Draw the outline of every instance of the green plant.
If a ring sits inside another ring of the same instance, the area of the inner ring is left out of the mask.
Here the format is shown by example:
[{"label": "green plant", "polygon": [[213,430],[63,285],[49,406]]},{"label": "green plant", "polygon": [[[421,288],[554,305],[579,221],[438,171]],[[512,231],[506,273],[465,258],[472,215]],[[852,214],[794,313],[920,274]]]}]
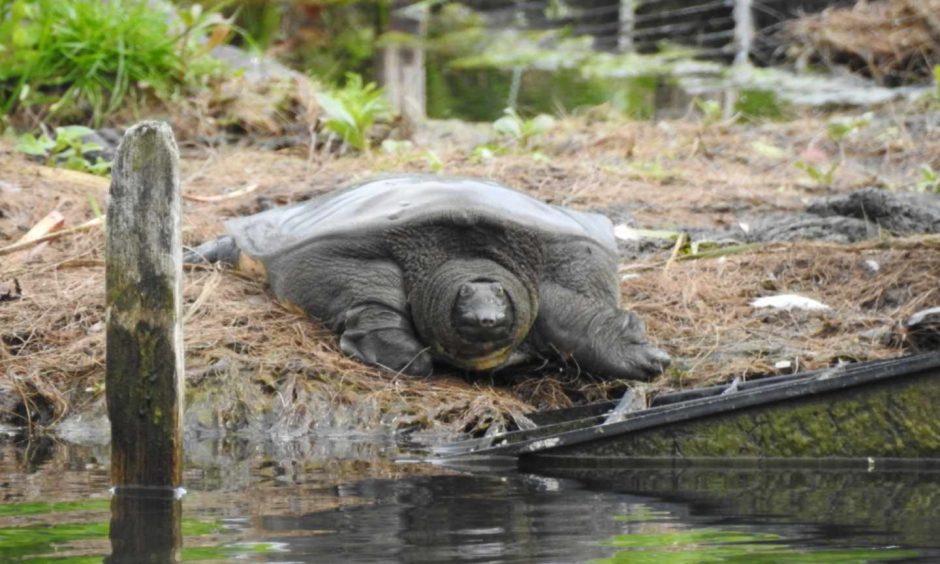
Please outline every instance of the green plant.
[{"label": "green plant", "polygon": [[704,100],[698,97],[693,98],[693,102],[696,107],[702,114],[702,124],[706,127],[717,123],[722,120],[723,115],[721,104],[715,100]]},{"label": "green plant", "polygon": [[373,83],[363,84],[362,76],[352,73],[347,73],[344,87],[331,89],[328,93],[317,93],[316,98],[327,118],[324,124],[326,128],[340,136],[349,145],[360,150],[366,150],[368,146],[368,131],[376,121],[390,118],[391,110],[382,90]]},{"label": "green plant", "polygon": [[150,96],[166,101],[187,84],[201,81],[205,74],[221,70],[222,64],[206,56],[213,47],[226,39],[230,29],[227,21],[214,11],[204,11],[196,4],[187,9],[177,8],[166,2],[142,0],[6,0],[0,3],[0,109],[6,115],[20,108],[27,108],[41,119],[55,118],[76,121],[89,119],[95,125],[127,103],[128,96],[134,101]]},{"label": "green plant", "polygon": [[933,72],[936,89],[936,96],[938,101],[940,101],[940,65],[934,65]]},{"label": "green plant", "polygon": [[740,120],[780,120],[786,117],[786,110],[776,93],[770,90],[754,89],[742,89],[739,94],[734,106],[734,110]]},{"label": "green plant", "polygon": [[841,143],[846,139],[858,131],[867,127],[871,124],[873,114],[869,112],[857,117],[846,117],[833,119],[827,123],[827,134],[830,139],[837,143]]},{"label": "green plant", "polygon": [[548,131],[555,126],[555,119],[546,114],[540,114],[531,119],[522,119],[513,108],[505,108],[504,115],[491,124],[497,133],[508,138],[511,142],[526,148],[532,140]]},{"label": "green plant", "polygon": [[432,149],[427,149],[424,154],[425,163],[430,170],[436,174],[441,174],[444,170],[444,163],[437,154]]},{"label": "green plant", "polygon": [[[820,187],[831,187],[834,181],[836,172],[845,161],[845,152],[844,141],[860,130],[868,127],[871,123],[873,114],[867,113],[860,116],[834,118],[827,123],[825,135],[838,146],[838,156],[830,161],[823,163],[821,158],[817,164],[806,160],[800,160],[794,163],[795,167],[805,172],[808,177]],[[810,144],[812,150],[813,143]]]},{"label": "green plant", "polygon": [[918,191],[925,192],[932,192],[940,194],[940,174],[936,171],[928,164],[924,164],[919,168],[920,178],[916,185]]},{"label": "green plant", "polygon": [[106,161],[99,156],[94,163],[90,163],[85,156],[89,153],[102,150],[102,146],[98,143],[84,141],[85,137],[95,132],[91,129],[83,126],[72,126],[56,127],[54,139],[44,133],[38,137],[28,133],[19,137],[16,146],[17,151],[29,155],[43,158],[49,166],[61,164],[70,169],[77,170],[99,175],[106,175],[110,172],[111,162]]},{"label": "green plant", "polygon": [[818,185],[822,187],[830,187],[833,183],[836,172],[842,163],[841,160],[831,161],[826,168],[801,160],[794,163],[795,167],[805,172],[809,178],[813,180]]},{"label": "green plant", "polygon": [[672,181],[676,175],[664,167],[660,159],[646,161],[642,160],[638,160],[631,162],[628,166],[629,173],[633,176],[663,184]]},{"label": "green plant", "polygon": [[502,147],[489,143],[476,146],[471,153],[470,158],[471,161],[477,163],[488,163],[495,159],[497,155],[504,154],[507,150],[503,147]]}]

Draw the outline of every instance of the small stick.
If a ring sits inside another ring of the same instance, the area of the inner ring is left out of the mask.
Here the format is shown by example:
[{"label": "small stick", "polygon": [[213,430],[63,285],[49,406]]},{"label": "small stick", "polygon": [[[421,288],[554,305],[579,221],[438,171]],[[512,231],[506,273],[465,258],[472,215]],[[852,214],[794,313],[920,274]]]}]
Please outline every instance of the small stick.
[{"label": "small stick", "polygon": [[[65,220],[64,216],[57,210],[53,210],[37,223],[22,237],[16,243],[21,243],[33,241],[39,238],[61,229],[64,224]],[[45,243],[43,243],[28,252],[24,250],[11,257],[15,261],[22,262],[30,258],[30,256],[40,253],[44,247]]]},{"label": "small stick", "polygon": [[58,230],[32,240],[22,240],[8,246],[0,248],[0,256],[8,254],[31,247],[37,244],[55,239],[59,237],[89,230],[104,223],[104,216],[100,216],[74,227]]},{"label": "small stick", "polygon": [[674,245],[670,256],[663,268],[664,270],[668,270],[673,263],[680,258],[680,253],[690,239],[686,233],[682,232],[676,239],[675,245]]},{"label": "small stick", "polygon": [[210,196],[203,196],[187,194],[183,194],[183,198],[187,200],[204,203],[213,203],[237,198],[251,193],[258,189],[258,184],[251,184],[240,189],[234,191],[227,194]]}]

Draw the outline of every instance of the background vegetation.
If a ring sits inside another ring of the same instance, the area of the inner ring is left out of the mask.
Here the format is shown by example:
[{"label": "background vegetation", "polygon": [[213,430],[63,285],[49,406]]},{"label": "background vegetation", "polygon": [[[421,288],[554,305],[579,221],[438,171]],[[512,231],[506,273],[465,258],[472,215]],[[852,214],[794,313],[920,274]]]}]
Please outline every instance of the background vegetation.
[{"label": "background vegetation", "polygon": [[188,7],[175,7],[170,3],[133,0],[69,0],[6,0],[0,4],[0,108],[5,116],[16,116],[29,125],[49,121],[60,123],[71,121],[100,126],[108,116],[128,107],[136,109],[149,99],[169,103],[193,88],[206,86],[213,76],[223,71],[223,64],[208,55],[212,48],[226,40],[231,30],[229,22],[216,11],[205,11],[198,3]]},{"label": "background vegetation", "polygon": [[[772,69],[755,69],[746,80],[720,64],[696,59],[696,50],[662,43],[655,53],[613,53],[594,50],[590,36],[575,36],[572,27],[563,23],[578,3],[548,2],[537,16],[542,26],[488,26],[483,17],[459,2],[438,1],[414,2],[407,10],[426,19],[426,32],[420,36],[395,29],[392,0],[205,0],[202,4],[186,0],[0,0],[0,125],[32,136],[19,140],[24,152],[75,168],[106,171],[95,159],[81,159],[94,148],[72,140],[57,140],[56,128],[77,125],[92,127],[121,126],[146,116],[176,116],[178,135],[205,137],[248,134],[287,135],[314,128],[342,141],[342,146],[364,151],[385,137],[370,134],[376,123],[392,124],[395,118],[377,86],[380,49],[398,43],[421,46],[426,53],[427,116],[506,124],[505,111],[509,107],[522,125],[540,115],[564,116],[601,106],[615,114],[641,120],[696,114],[710,127],[730,117],[758,122],[791,118],[794,112],[780,93],[784,79]],[[244,58],[264,54],[309,80],[315,94],[297,93],[297,87],[264,77],[249,85],[231,82],[248,71],[212,53],[226,42],[245,50]],[[723,106],[714,100],[682,98],[676,80],[691,67],[740,90],[732,105]],[[835,159],[825,167],[805,161],[799,165],[818,185],[831,185],[840,163]],[[801,42],[812,43],[814,26],[799,28]],[[933,185],[934,164],[926,163],[923,185]],[[475,154],[488,155],[503,149],[486,146]],[[303,118],[313,104],[317,106],[313,122]],[[940,82],[940,65],[932,71]],[[930,68],[922,63],[909,68]]]}]

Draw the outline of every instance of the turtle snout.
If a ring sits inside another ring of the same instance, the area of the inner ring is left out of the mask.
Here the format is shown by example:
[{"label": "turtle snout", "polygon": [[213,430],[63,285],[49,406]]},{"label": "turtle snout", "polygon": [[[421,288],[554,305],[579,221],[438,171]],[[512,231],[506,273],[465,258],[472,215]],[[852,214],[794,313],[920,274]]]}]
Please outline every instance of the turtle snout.
[{"label": "turtle snout", "polygon": [[495,306],[487,307],[461,312],[458,321],[458,326],[471,330],[497,330],[509,326],[509,319],[506,312]]},{"label": "turtle snout", "polygon": [[456,328],[459,333],[469,340],[481,342],[499,340],[508,336],[511,324],[507,315],[501,312],[477,312],[460,316],[456,321]]},{"label": "turtle snout", "polygon": [[453,314],[453,322],[458,332],[466,338],[475,341],[491,341],[505,338],[509,333],[513,324],[512,311],[512,305],[501,285],[491,282],[472,282],[462,285],[455,304]]},{"label": "turtle snout", "polygon": [[477,321],[480,326],[490,328],[505,325],[506,318],[505,314],[498,312],[488,312],[480,315]]}]

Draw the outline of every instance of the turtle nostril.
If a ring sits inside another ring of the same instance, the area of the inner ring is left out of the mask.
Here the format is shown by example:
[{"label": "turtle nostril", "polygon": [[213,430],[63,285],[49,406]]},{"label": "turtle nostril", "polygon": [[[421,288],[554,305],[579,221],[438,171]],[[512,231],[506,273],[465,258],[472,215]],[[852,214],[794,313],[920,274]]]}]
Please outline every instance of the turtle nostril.
[{"label": "turtle nostril", "polygon": [[479,319],[480,325],[484,327],[493,327],[496,323],[496,319],[492,316],[484,316]]}]

